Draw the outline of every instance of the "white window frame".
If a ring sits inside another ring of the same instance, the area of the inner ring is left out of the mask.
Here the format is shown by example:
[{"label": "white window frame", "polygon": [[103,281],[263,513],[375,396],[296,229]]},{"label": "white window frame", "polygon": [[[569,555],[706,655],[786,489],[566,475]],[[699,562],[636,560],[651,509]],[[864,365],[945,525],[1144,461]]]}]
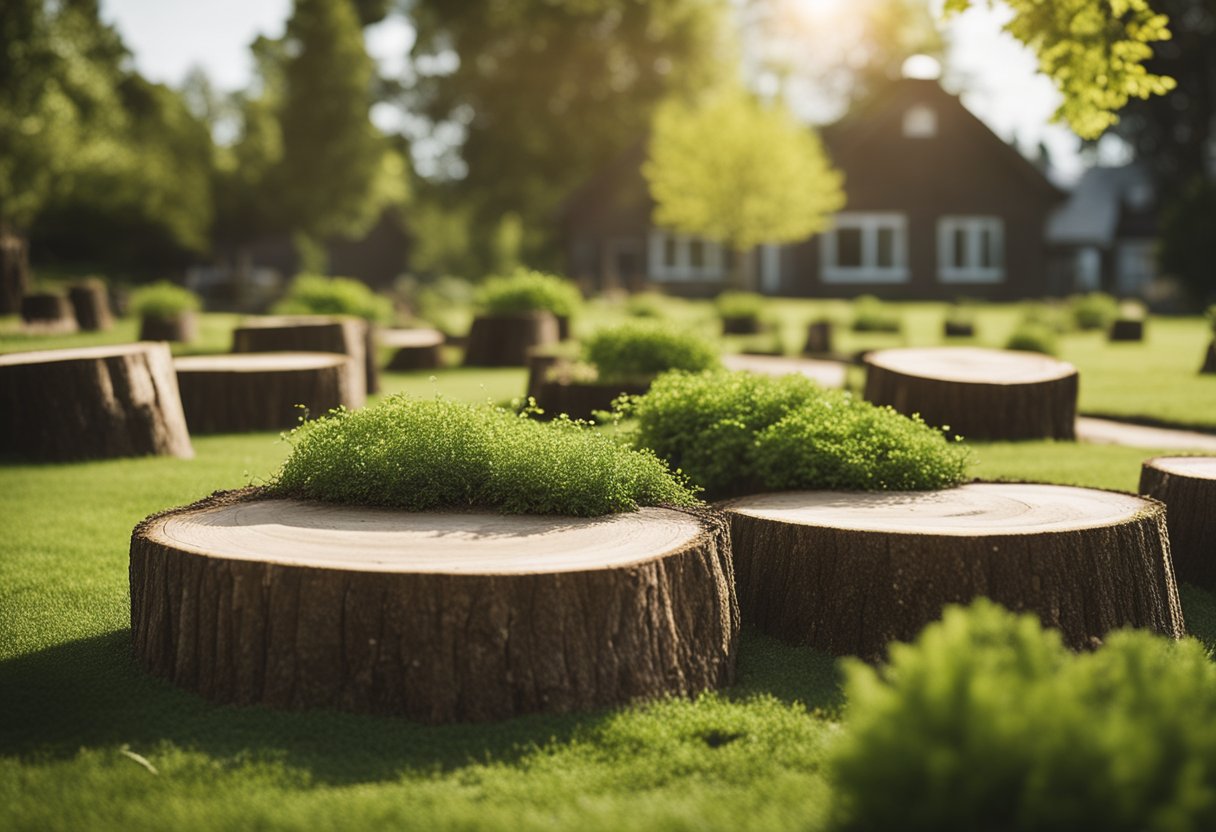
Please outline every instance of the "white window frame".
[{"label": "white window frame", "polygon": [[[1004,222],[1002,218],[991,216],[943,216],[938,221],[938,280],[943,283],[977,283],[990,284],[1003,282],[1005,278],[1005,265]],[[991,234],[992,248],[995,254],[996,266],[983,266],[979,264],[980,238],[986,232]],[[954,263],[954,235],[961,230],[965,234],[964,251],[965,264]]]},{"label": "white window frame", "polygon": [[[724,276],[724,263],[721,245],[705,239],[653,229],[650,234],[648,249],[648,270],[652,280],[665,282],[707,280],[722,280]],[[703,260],[700,269],[691,264],[691,245],[694,240],[700,242],[703,247]],[[667,263],[665,256],[669,237],[675,241],[675,264]]]},{"label": "white window frame", "polygon": [[[847,212],[835,215],[833,228],[823,234],[820,249],[821,281],[825,283],[876,283],[891,284],[908,282],[909,277],[907,219],[904,214],[893,212]],[[861,231],[862,266],[842,266],[837,263],[837,232],[841,229],[855,229]],[[878,266],[878,236],[881,229],[893,230],[893,262],[891,266]]]}]

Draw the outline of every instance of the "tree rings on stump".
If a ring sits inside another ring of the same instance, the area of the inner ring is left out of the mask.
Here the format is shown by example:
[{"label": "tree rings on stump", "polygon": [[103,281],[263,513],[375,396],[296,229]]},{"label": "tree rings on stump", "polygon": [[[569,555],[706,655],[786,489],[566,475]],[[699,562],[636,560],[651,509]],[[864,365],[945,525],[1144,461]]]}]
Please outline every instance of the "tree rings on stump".
[{"label": "tree rings on stump", "polygon": [[364,368],[364,373],[360,374],[362,390],[355,392],[358,400],[378,388],[378,372],[373,373],[375,361],[369,361],[368,348],[368,324],[361,319],[331,316],[264,316],[245,319],[233,333],[233,352],[326,352],[348,355],[354,359],[356,366]]},{"label": "tree rings on stump", "polygon": [[495,315],[480,315],[474,318],[470,329],[464,360],[465,366],[526,366],[529,350],[555,344],[560,340],[557,317],[546,311]]},{"label": "tree rings on stump", "polygon": [[732,371],[743,371],[757,374],[781,376],[795,374],[805,375],[825,387],[838,388],[844,386],[846,371],[845,365],[837,361],[769,356],[743,355],[727,355],[722,358],[723,366]]},{"label": "tree rings on stump", "polygon": [[0,355],[0,452],[43,461],[60,461],[159,454],[190,458],[193,454],[168,346],[147,343]]},{"label": "tree rings on stump", "polygon": [[396,350],[388,365],[388,369],[406,371],[439,369],[443,364],[443,347],[445,340],[443,333],[433,329],[397,329],[380,331],[378,338],[379,345]]},{"label": "tree rings on stump", "polygon": [[876,351],[865,356],[866,371],[864,398],[877,405],[888,405],[907,416],[918,412],[929,425],[937,427],[949,426],[950,432],[972,439],[1007,440],[1052,438],[1074,439],[1079,375],[1073,365],[1034,353],[965,347],[905,348]]},{"label": "tree rings on stump", "polygon": [[106,331],[112,326],[112,320],[107,287],[103,281],[96,279],[90,279],[69,287],[69,299],[73,308],[75,317],[80,329],[84,331]]},{"label": "tree rings on stump", "polygon": [[1153,458],[1143,463],[1139,488],[1140,492],[1165,503],[1172,556],[1178,580],[1195,584],[1210,590],[1216,589],[1216,456],[1174,456]]},{"label": "tree rings on stump", "polygon": [[27,330],[45,333],[71,333],[77,331],[78,325],[70,302],[67,297],[53,293],[35,293],[26,295],[21,299],[21,316]]},{"label": "tree rings on stump", "polygon": [[1165,527],[1165,508],[1159,503],[1126,494],[1065,486],[1002,483],[977,483],[935,492],[789,492],[746,497],[722,504],[730,517],[738,593],[744,620],[775,636],[832,653],[878,660],[891,640],[910,640],[947,605],[985,596],[1013,610],[1037,612],[1044,625],[1060,629],[1065,643],[1075,648],[1087,647],[1116,627],[1134,626],[1181,638],[1184,628]]},{"label": "tree rings on stump", "polygon": [[274,499],[232,492],[147,519],[133,531],[130,555],[131,616],[134,651],[146,669],[215,701],[297,708],[330,707],[354,711],[395,714],[426,722],[472,721],[618,705],[640,698],[694,694],[732,681],[738,618],[733,592],[729,539],[723,522],[709,515],[654,508],[597,518],[544,517],[466,512],[424,513]]},{"label": "tree rings on stump", "polygon": [[141,317],[139,335],[139,341],[161,341],[189,343],[196,339],[198,332],[198,315],[191,310],[174,315],[163,316],[159,315],[145,315]]},{"label": "tree rings on stump", "polygon": [[254,353],[179,357],[174,362],[188,426],[192,432],[234,432],[287,429],[296,425],[303,414],[314,419],[339,406],[355,409],[364,405],[363,386],[359,377],[364,371],[348,356],[330,353]]}]

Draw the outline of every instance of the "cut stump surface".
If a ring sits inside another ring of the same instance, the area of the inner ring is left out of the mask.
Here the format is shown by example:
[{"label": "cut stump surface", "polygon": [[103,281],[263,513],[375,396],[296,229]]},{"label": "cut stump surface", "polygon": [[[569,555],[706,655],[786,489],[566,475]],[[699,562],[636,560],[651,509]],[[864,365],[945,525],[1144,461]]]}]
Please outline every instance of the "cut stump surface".
[{"label": "cut stump surface", "polygon": [[367,323],[360,318],[317,316],[264,316],[247,318],[233,332],[233,353],[269,352],[322,352],[342,354],[353,358],[357,366],[363,367],[361,390],[356,392],[359,400],[378,389],[378,371],[374,357],[374,350],[369,350],[370,331]]},{"label": "cut stump surface", "polygon": [[722,522],[710,516],[653,508],[600,518],[510,516],[482,513],[419,513],[227,494],[147,519],[133,533],[130,566],[132,636],[136,653],[146,669],[213,700],[297,708],[322,707],[401,715],[428,722],[470,721],[618,705],[638,698],[691,694],[731,682],[738,622],[728,535]]},{"label": "cut stump surface", "polygon": [[739,600],[744,620],[777,637],[839,655],[857,655],[870,660],[882,658],[890,640],[911,640],[924,626],[940,617],[943,606],[985,596],[1013,610],[1036,612],[1044,624],[1060,630],[1066,643],[1075,649],[1090,646],[1112,629],[1134,625],[1179,638],[1184,630],[1161,503],[1129,495],[1091,489],[1037,484],[977,483],[935,492],[789,492],[746,497],[722,504],[730,518]]},{"label": "cut stump surface", "polygon": [[443,333],[433,329],[397,329],[381,331],[377,337],[380,346],[391,348],[395,350],[394,354],[388,365],[388,369],[404,371],[437,369],[443,365],[443,347],[445,340]]},{"label": "cut stump surface", "polygon": [[837,361],[776,356],[738,355],[723,355],[722,362],[727,369],[734,371],[744,371],[764,375],[781,376],[795,374],[805,375],[825,387],[838,388],[844,386],[846,375],[846,365]]},{"label": "cut stump surface", "polygon": [[135,344],[0,355],[0,452],[43,461],[60,461],[146,455],[166,455],[190,458],[193,454],[170,353],[166,344]]},{"label": "cut stump surface", "polygon": [[871,352],[865,356],[866,371],[865,398],[876,405],[888,405],[906,415],[918,413],[933,427],[949,426],[950,432],[971,439],[1006,440],[1051,438],[1074,439],[1079,375],[1073,365],[1035,353],[962,347],[893,349]]},{"label": "cut stump surface", "polygon": [[1170,456],[1148,459],[1142,466],[1140,491],[1166,504],[1167,519],[1172,555],[1178,580],[1192,583],[1210,590],[1216,589],[1216,456]]}]

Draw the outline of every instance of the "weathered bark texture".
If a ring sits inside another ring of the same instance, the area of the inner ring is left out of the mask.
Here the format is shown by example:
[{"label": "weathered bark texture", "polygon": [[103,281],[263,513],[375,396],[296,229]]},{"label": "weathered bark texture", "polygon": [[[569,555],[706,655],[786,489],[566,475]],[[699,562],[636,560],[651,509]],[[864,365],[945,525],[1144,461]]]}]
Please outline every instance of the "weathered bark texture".
[{"label": "weathered bark texture", "polygon": [[16,353],[0,356],[0,453],[44,461],[62,461],[157,454],[190,458],[193,454],[169,350],[164,344],[137,344],[79,349]]},{"label": "weathered bark texture", "polygon": [[1142,341],[1144,337],[1144,319],[1118,319],[1112,323],[1108,336],[1110,341]]},{"label": "weathered bark texture", "polygon": [[649,384],[626,383],[581,382],[555,379],[541,382],[535,397],[538,405],[543,409],[545,418],[554,418],[564,413],[574,419],[591,419],[595,411],[610,411],[612,402],[622,394],[643,395],[649,390]]},{"label": "weathered bark texture", "polygon": [[1216,588],[1216,456],[1204,457],[1162,457],[1150,459],[1143,463],[1139,491],[1166,504],[1170,545],[1177,579],[1212,590]]},{"label": "weathered bark texture", "polygon": [[833,351],[833,324],[829,321],[818,321],[808,324],[807,337],[803,352],[809,355],[830,355]]},{"label": "weathered bark texture", "polygon": [[722,330],[723,334],[756,334],[762,331],[761,321],[756,316],[722,316]]},{"label": "weathered bark texture", "polygon": [[443,366],[443,347],[445,339],[443,334],[437,330],[429,329],[412,329],[408,330],[384,330],[379,333],[379,345],[396,350],[388,365],[389,370],[407,371],[436,369]]},{"label": "weathered bark texture", "polygon": [[194,433],[233,432],[288,429],[295,426],[303,415],[313,419],[340,405],[354,410],[365,403],[360,376],[364,370],[351,357],[328,353],[251,353],[177,358],[174,362],[188,427]]},{"label": "weathered bark texture", "polygon": [[[739,616],[733,593],[729,537],[720,518],[659,509],[592,519],[456,513],[429,514],[272,500],[231,493],[147,519],[133,531],[130,553],[132,640],[137,657],[147,670],[215,701],[293,708],[325,707],[398,715],[425,722],[475,721],[619,705],[642,697],[687,696],[732,681]],[[267,522],[292,539],[289,551],[256,529]]]},{"label": "weathered bark texture", "polygon": [[1200,371],[1203,374],[1211,374],[1216,373],[1216,340],[1213,340],[1208,347],[1203,364]]},{"label": "weathered bark texture", "polygon": [[69,287],[69,297],[79,328],[84,331],[103,331],[111,328],[112,320],[107,287],[100,279],[90,279]]},{"label": "weathered bark texture", "polygon": [[262,352],[294,352],[299,351],[336,353],[350,356],[355,360],[356,366],[364,368],[359,399],[378,388],[378,373],[373,377],[368,369],[376,363],[368,361],[368,346],[367,323],[361,319],[323,316],[267,316],[247,318],[233,333],[233,353]]},{"label": "weathered bark texture", "polygon": [[831,653],[880,660],[892,640],[911,640],[925,625],[939,618],[943,606],[985,596],[1013,610],[1036,612],[1044,624],[1058,629],[1072,648],[1090,647],[1111,630],[1129,625],[1180,638],[1185,631],[1171,560],[1163,505],[1126,495],[1070,487],[977,483],[941,492],[899,493],[806,492],[743,498],[723,504],[730,518],[738,593],[743,620],[771,635]]},{"label": "weathered bark texture", "polygon": [[865,356],[866,374],[864,397],[876,405],[888,405],[908,416],[918,412],[930,426],[949,426],[949,432],[970,439],[1005,440],[1074,438],[1078,389],[1078,372],[1069,364],[1037,354],[963,347],[921,349],[898,349],[873,352]]},{"label": "weathered bark texture", "polygon": [[943,331],[945,338],[969,338],[974,337],[975,333],[974,324],[969,322],[945,320],[944,322]]},{"label": "weathered bark texture", "polygon": [[17,314],[21,308],[21,302],[27,291],[29,284],[28,248],[25,238],[6,226],[0,224],[0,315]]},{"label": "weathered bark texture", "polygon": [[28,328],[47,332],[68,333],[77,331],[77,322],[70,302],[66,297],[55,293],[35,293],[25,295],[20,302],[21,317]]},{"label": "weathered bark texture", "polygon": [[161,341],[189,343],[195,340],[198,334],[198,316],[193,310],[170,316],[148,315],[142,316],[140,321],[139,340],[144,341]]},{"label": "weathered bark texture", "polygon": [[534,348],[552,345],[560,340],[557,318],[547,311],[475,317],[470,330],[464,360],[465,366],[526,366],[529,351]]}]

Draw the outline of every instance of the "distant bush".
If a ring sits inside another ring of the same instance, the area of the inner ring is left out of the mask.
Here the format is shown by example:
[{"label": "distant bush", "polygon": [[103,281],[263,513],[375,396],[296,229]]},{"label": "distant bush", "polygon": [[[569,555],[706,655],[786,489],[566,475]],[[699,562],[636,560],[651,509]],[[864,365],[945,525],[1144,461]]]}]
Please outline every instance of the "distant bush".
[{"label": "distant bush", "polygon": [[762,295],[750,292],[723,292],[715,298],[714,303],[716,311],[721,318],[749,319],[758,320],[763,314],[766,308],[766,300]]},{"label": "distant bush", "polygon": [[964,480],[967,464],[967,451],[921,421],[863,401],[845,392],[824,390],[802,375],[779,377],[720,372],[693,374],[675,372],[659,376],[646,395],[631,399],[620,410],[634,417],[634,446],[651,449],[715,498],[755,490],[835,488],[840,489],[931,489],[952,486]]},{"label": "distant bush", "polygon": [[1007,341],[1005,347],[1010,350],[1037,352],[1053,356],[1058,354],[1058,343],[1055,331],[1043,324],[1032,322],[1023,322],[1012,332]]},{"label": "distant bush", "polygon": [[582,302],[581,293],[573,283],[560,277],[520,267],[510,275],[489,277],[476,293],[476,302],[479,308],[490,314],[508,314],[541,311],[548,311],[557,316],[568,317],[576,313]]},{"label": "distant bush", "polygon": [[289,434],[292,451],[269,486],[271,493],[350,504],[400,507],[409,510],[482,507],[512,513],[594,516],[629,511],[644,505],[691,505],[697,502],[691,490],[650,452],[633,450],[605,435],[566,419],[541,422],[489,406],[394,395],[375,406],[356,411],[340,410],[300,426]]},{"label": "distant bush", "polygon": [[200,297],[188,289],[176,285],[168,281],[161,281],[134,289],[130,295],[129,306],[132,313],[139,317],[158,317],[167,318],[200,310],[202,306]]},{"label": "distant bush", "polygon": [[1080,330],[1104,330],[1118,317],[1119,311],[1118,301],[1110,295],[1100,292],[1092,292],[1087,294],[1074,296],[1069,299],[1069,306],[1073,319],[1074,325]]},{"label": "distant bush", "polygon": [[902,323],[898,311],[884,303],[874,295],[860,295],[853,302],[853,314],[852,329],[856,332],[873,332],[896,333],[901,331]]},{"label": "distant bush", "polygon": [[667,299],[659,292],[641,292],[630,296],[625,305],[626,312],[630,317],[660,319],[666,317],[665,303]]},{"label": "distant bush", "polygon": [[312,274],[300,274],[292,281],[286,296],[273,307],[273,313],[288,315],[348,315],[379,323],[390,323],[393,318],[393,306],[390,299],[378,295],[368,286],[360,280],[344,277],[329,277]]},{"label": "distant bush", "polygon": [[1066,332],[1072,329],[1074,325],[1071,307],[1067,308],[1059,304],[1036,302],[1032,302],[1022,305],[1022,315],[1020,323],[1024,324],[1029,323],[1045,327],[1058,334]]},{"label": "distant bush", "polygon": [[976,303],[968,299],[959,299],[948,306],[944,320],[948,323],[956,325],[974,325],[977,311]]},{"label": "distant bush", "polygon": [[1013,614],[983,599],[970,608],[948,607],[941,622],[927,627],[913,644],[891,644],[889,664],[877,669],[852,659],[844,662],[848,704],[843,735],[830,758],[836,828],[850,830],[1178,830],[1216,829],[1216,667],[1194,639],[1173,642],[1142,631],[1115,632],[1098,651],[1076,654],[1063,647],[1056,631],[1044,630],[1034,616]]},{"label": "distant bush", "polygon": [[616,326],[599,330],[584,342],[584,358],[598,369],[601,380],[648,380],[658,374],[670,370],[697,372],[719,366],[719,355],[716,345],[693,333],[682,331],[661,323],[648,321],[633,321]]},{"label": "distant bush", "polygon": [[462,335],[468,331],[474,301],[475,289],[469,281],[459,277],[447,275],[425,282],[410,278],[399,280],[396,287],[417,318],[427,322],[443,332]]}]

